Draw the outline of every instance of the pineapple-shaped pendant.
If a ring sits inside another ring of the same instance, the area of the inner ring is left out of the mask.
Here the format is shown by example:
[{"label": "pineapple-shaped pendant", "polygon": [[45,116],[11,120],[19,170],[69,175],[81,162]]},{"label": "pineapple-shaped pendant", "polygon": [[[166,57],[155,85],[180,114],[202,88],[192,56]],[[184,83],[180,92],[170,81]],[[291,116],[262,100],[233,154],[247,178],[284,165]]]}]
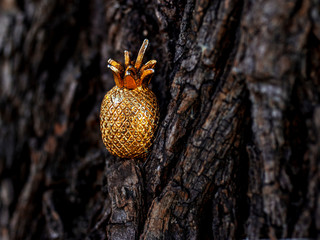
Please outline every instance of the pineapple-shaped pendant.
[{"label": "pineapple-shaped pendant", "polygon": [[129,52],[124,50],[125,62],[125,68],[119,63],[111,59],[108,60],[108,66],[112,71],[116,85],[106,94],[101,104],[100,119],[100,127],[104,144],[111,154],[124,158],[145,158],[152,143],[153,137],[157,127],[159,118],[159,106],[155,95],[148,87],[151,77],[154,72],[154,67],[157,60],[150,60],[141,67],[144,54],[148,45],[148,40],[145,39],[139,51],[136,61],[130,61]]}]

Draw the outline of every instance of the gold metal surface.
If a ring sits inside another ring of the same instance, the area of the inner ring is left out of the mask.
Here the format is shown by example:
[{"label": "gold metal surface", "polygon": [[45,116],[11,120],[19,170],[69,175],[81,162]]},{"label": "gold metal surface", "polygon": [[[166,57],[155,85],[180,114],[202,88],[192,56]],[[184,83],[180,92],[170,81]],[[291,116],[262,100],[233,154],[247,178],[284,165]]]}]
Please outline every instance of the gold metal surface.
[{"label": "gold metal surface", "polygon": [[100,119],[100,127],[103,141],[106,147],[111,154],[124,158],[143,158],[147,155],[148,151],[152,144],[153,137],[158,125],[159,117],[159,107],[156,97],[152,91],[147,87],[154,72],[155,60],[151,60],[144,65],[142,65],[143,56],[148,45],[148,40],[144,40],[139,52],[136,62],[130,61],[130,56],[128,51],[124,51],[125,59],[125,64],[124,68],[117,62],[111,59],[108,60],[108,66],[113,72],[114,78],[116,85],[105,96],[101,104]]}]

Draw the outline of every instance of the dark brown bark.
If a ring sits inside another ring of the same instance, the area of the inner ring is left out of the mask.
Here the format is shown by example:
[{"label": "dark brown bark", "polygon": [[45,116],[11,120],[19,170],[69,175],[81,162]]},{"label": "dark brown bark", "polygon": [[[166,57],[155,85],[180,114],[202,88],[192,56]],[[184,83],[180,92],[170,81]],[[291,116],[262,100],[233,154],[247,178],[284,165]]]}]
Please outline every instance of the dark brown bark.
[{"label": "dark brown bark", "polygon": [[[320,3],[316,0],[245,0],[123,1],[1,0],[0,6],[0,239],[195,239],[284,238],[297,237],[320,238],[320,193],[319,188],[320,160]],[[103,145],[99,130],[99,109],[103,96],[114,84],[112,76],[106,67],[106,60],[111,57],[119,62],[123,57],[123,50],[131,50],[135,57],[144,37],[151,41],[145,57],[158,61],[150,87],[157,96],[160,104],[161,118],[154,144],[147,159],[120,159],[110,155]]]}]

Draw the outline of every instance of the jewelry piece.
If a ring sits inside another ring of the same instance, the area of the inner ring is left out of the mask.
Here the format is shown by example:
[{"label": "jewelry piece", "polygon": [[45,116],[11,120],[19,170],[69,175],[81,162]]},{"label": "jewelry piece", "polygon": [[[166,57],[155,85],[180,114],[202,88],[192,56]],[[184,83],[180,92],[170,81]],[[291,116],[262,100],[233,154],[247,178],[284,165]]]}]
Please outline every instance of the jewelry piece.
[{"label": "jewelry piece", "polygon": [[159,117],[159,106],[155,94],[148,88],[151,78],[154,73],[154,67],[157,60],[151,60],[142,65],[143,57],[149,42],[145,39],[139,51],[136,61],[130,61],[130,53],[124,50],[125,68],[119,63],[111,59],[108,60],[108,66],[112,71],[116,85],[106,94],[101,104],[100,117],[100,127],[103,141],[106,147],[111,154],[124,158],[143,158],[147,156],[148,150],[151,147],[154,134],[157,128]]}]

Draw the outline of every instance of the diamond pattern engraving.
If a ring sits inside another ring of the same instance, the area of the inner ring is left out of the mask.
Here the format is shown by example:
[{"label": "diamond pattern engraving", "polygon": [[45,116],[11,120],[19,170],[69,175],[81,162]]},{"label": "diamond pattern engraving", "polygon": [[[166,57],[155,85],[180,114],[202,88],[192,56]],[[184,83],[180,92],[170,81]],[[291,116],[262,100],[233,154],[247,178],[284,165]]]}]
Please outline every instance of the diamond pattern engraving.
[{"label": "diamond pattern engraving", "polygon": [[144,158],[147,154],[149,149],[152,144],[153,136],[157,127],[159,119],[159,107],[154,93],[150,90],[141,86],[131,90],[124,88],[120,89],[119,87],[115,86],[106,94],[101,105],[100,118],[100,126],[102,134],[102,138],[105,145],[111,154],[116,155],[122,158]]}]

